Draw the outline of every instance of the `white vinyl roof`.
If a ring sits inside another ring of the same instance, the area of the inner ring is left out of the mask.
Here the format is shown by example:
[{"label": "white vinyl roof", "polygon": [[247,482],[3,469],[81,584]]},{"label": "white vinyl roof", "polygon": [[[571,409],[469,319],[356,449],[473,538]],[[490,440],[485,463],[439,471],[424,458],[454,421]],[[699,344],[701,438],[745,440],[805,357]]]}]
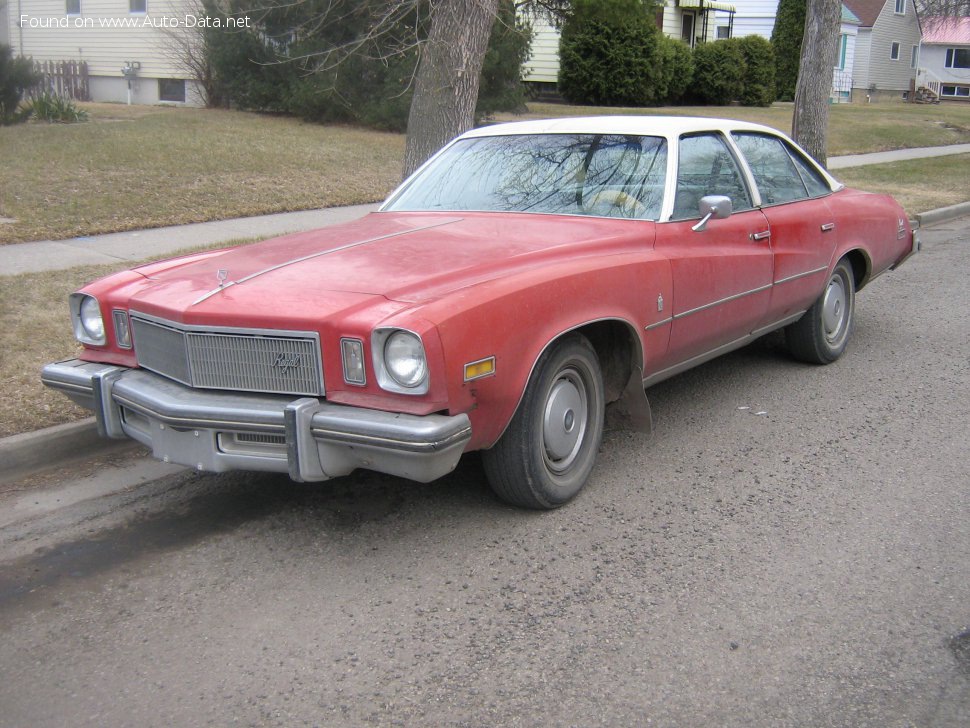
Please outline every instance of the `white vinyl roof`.
[{"label": "white vinyl roof", "polygon": [[777,130],[766,126],[742,121],[703,117],[651,116],[597,116],[593,117],[568,117],[496,124],[475,129],[465,133],[461,138],[511,135],[548,134],[621,134],[668,137],[676,137],[682,134],[714,130],[726,132],[736,130],[768,132],[774,134],[780,134]]}]

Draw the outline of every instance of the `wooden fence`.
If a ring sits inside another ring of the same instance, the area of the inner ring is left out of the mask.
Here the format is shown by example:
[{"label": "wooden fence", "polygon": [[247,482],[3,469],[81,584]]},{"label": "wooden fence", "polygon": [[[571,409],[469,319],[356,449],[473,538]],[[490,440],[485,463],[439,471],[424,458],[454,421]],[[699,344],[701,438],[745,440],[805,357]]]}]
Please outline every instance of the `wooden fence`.
[{"label": "wooden fence", "polygon": [[43,75],[43,79],[38,85],[34,87],[29,95],[36,95],[42,93],[48,93],[78,101],[89,101],[88,65],[83,61],[47,61],[45,62],[35,62],[35,69]]}]

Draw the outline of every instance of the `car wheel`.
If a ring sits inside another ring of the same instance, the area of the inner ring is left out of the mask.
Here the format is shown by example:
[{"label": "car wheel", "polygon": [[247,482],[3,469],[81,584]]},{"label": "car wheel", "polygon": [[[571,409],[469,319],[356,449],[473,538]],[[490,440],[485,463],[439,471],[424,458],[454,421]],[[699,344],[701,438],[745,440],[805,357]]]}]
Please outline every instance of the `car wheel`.
[{"label": "car wheel", "polygon": [[603,434],[605,404],[604,385],[598,357],[588,340],[579,334],[564,338],[543,355],[531,377],[522,401],[507,430],[496,445],[483,453],[483,462],[490,485],[499,497],[511,504],[534,509],[551,509],[561,506],[576,496],[585,484],[593,467]]},{"label": "car wheel", "polygon": [[828,364],[838,359],[845,350],[853,326],[855,293],[855,285],[852,267],[848,260],[842,259],[835,267],[822,294],[804,316],[786,329],[787,344],[794,357],[805,362],[820,364]]}]

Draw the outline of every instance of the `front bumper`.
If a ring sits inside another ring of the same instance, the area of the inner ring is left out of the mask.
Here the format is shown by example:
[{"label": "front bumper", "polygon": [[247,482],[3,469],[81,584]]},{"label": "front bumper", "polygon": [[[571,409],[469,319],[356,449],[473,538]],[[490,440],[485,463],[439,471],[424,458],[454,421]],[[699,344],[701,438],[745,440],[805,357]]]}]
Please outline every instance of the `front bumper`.
[{"label": "front bumper", "polygon": [[116,438],[130,437],[151,448],[156,458],[206,471],[252,470],[287,473],[295,481],[318,481],[348,474],[359,467],[426,483],[453,471],[471,435],[471,424],[466,414],[414,416],[333,404],[319,399],[194,389],[145,370],[70,360],[46,365],[41,372],[44,385],[66,393],[75,402],[94,411],[101,436]]}]

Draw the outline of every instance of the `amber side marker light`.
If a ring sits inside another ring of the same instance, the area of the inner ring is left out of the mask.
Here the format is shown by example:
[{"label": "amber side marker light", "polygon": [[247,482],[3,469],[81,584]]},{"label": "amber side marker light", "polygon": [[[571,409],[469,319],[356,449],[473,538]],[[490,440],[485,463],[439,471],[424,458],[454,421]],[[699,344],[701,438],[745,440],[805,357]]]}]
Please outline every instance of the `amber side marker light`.
[{"label": "amber side marker light", "polygon": [[464,366],[464,380],[469,381],[491,375],[495,373],[495,357],[493,356],[488,358],[469,363]]}]

